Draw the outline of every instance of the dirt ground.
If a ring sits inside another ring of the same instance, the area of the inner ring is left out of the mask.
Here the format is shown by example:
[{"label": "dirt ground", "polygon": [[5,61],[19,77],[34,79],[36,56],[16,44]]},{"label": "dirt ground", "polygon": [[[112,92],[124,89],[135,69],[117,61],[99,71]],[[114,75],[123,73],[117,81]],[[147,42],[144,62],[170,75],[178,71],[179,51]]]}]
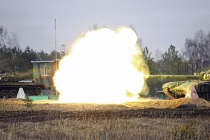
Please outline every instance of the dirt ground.
[{"label": "dirt ground", "polygon": [[151,99],[147,99],[137,102],[124,103],[124,105],[125,105],[129,107],[136,108],[154,108],[163,109],[170,108],[168,109],[185,108],[195,108],[199,109],[206,108],[210,108],[210,102],[209,102],[205,100],[200,98],[196,99],[184,98],[179,98],[181,99],[167,100]]},{"label": "dirt ground", "polygon": [[[210,101],[207,101],[203,99],[199,98],[183,98],[171,100],[153,99],[147,99],[143,98],[141,99],[140,99],[136,102],[130,102],[122,103],[121,105],[132,108],[138,108],[143,109],[150,108],[163,109],[170,108],[168,109],[173,109],[186,106],[189,106],[189,108],[193,107],[194,108],[200,108],[198,109],[205,108],[210,108]],[[38,104],[43,104],[47,103],[52,104],[59,104],[59,102],[57,101],[49,101],[43,100],[45,101],[36,101],[33,103]]]},{"label": "dirt ground", "polygon": [[57,101],[36,101],[32,102],[32,106],[27,107],[25,102],[20,99],[0,99],[0,131],[1,139],[54,139],[123,139],[165,139],[169,140],[180,139],[196,139],[201,140],[210,138],[210,117],[210,111],[209,102],[202,99],[186,99],[171,100],[145,99],[141,99],[137,102],[132,102],[120,104],[98,104],[76,103],[61,103]]},{"label": "dirt ground", "polygon": [[0,100],[0,122],[41,122],[50,120],[67,119],[73,120],[96,119],[113,119],[120,118],[124,119],[133,118],[139,118],[143,117],[150,118],[172,118],[189,117],[189,118],[201,116],[204,117],[210,117],[210,102],[202,99],[198,99],[180,98],[182,99],[170,100],[146,99],[140,99],[139,102],[129,102],[121,104],[74,104],[60,103],[57,101],[34,101],[31,108],[27,108],[24,102],[20,99],[16,99]]},{"label": "dirt ground", "polygon": [[[171,100],[156,99],[142,98],[135,102],[127,102],[120,104],[115,104],[117,105],[115,106],[120,105],[131,108],[135,108],[144,109],[148,108],[165,109],[174,109],[183,107],[194,108],[200,109],[205,108],[210,108],[210,102],[200,98],[183,98]],[[56,105],[65,104],[72,104],[70,103],[62,103],[58,101],[50,100],[41,100],[39,101],[33,101],[33,104],[37,105],[38,104],[52,104]],[[24,104],[24,101],[21,99],[9,99],[3,100],[5,99],[0,99],[0,103],[7,104]],[[90,104],[85,104],[88,105]],[[111,104],[106,104],[109,105]]]}]

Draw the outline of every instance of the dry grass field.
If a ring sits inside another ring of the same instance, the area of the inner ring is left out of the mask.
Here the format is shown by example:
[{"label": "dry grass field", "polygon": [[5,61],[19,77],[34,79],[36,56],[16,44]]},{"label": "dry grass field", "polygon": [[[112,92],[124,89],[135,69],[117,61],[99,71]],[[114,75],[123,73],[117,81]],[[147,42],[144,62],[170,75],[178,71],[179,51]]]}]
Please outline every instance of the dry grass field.
[{"label": "dry grass field", "polygon": [[64,139],[81,140],[117,140],[115,139],[124,140],[135,140],[139,139],[148,140],[155,140],[159,139],[164,140],[171,140],[194,139],[206,140],[210,139],[210,103],[201,99],[180,99],[169,101],[171,100],[143,100],[138,102],[119,104],[66,104],[53,101],[34,101],[31,107],[26,107],[24,102],[21,100],[12,99],[8,100],[0,100],[0,139],[12,140],[15,139],[50,140]]}]

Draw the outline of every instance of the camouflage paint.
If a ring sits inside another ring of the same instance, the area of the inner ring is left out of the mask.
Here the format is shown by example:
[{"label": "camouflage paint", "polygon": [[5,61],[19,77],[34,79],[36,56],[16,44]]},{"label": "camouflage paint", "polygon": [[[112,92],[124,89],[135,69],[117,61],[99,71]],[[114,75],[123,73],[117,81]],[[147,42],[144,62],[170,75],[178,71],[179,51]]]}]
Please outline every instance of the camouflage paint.
[{"label": "camouflage paint", "polygon": [[[52,79],[55,73],[56,69],[56,62],[54,61],[32,61],[33,65],[33,79],[36,83],[40,84],[44,84],[46,88],[46,90],[43,90],[42,93],[44,95],[54,95],[56,94],[55,89],[53,85],[53,81]],[[58,60],[57,62],[59,62]]]}]

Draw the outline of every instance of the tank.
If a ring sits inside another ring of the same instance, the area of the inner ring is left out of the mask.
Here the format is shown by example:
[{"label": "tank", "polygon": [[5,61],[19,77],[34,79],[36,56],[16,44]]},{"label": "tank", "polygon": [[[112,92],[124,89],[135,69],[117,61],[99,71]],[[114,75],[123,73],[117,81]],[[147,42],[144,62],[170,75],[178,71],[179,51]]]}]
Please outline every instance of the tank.
[{"label": "tank", "polygon": [[[172,78],[183,79],[182,81],[170,82],[163,84],[162,88],[162,92],[166,95],[171,99],[176,99],[185,97],[185,96],[187,93],[188,88],[192,86],[193,87],[194,87],[197,93],[199,98],[202,98],[206,100],[210,100],[210,69],[209,71],[205,71],[191,75],[151,75],[147,78],[163,78],[161,79]],[[189,80],[186,80],[187,79]]]},{"label": "tank", "polygon": [[24,91],[27,96],[29,96],[40,95],[43,89],[44,91],[45,87],[46,86],[42,85],[38,84],[33,81],[33,79],[29,79],[29,75],[31,74],[23,74],[17,73],[19,74],[12,73],[8,73],[5,71],[0,71],[0,98],[16,98],[19,88],[23,88]]}]

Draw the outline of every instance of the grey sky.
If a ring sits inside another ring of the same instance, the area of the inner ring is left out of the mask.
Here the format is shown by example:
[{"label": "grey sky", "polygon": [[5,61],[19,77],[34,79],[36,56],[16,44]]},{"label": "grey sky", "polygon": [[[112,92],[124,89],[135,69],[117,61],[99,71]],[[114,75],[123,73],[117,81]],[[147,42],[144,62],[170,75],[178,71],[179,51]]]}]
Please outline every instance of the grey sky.
[{"label": "grey sky", "polygon": [[55,33],[54,24],[54,19],[57,19],[57,35],[57,46],[58,50],[63,49],[62,43],[67,46],[71,45],[76,38],[82,33],[87,32],[92,25],[96,24],[100,27],[105,26],[114,29],[122,25],[128,26],[132,25],[135,29],[137,31],[138,37],[142,39],[143,47],[147,46],[152,51],[153,55],[157,49],[163,52],[167,50],[170,45],[172,44],[180,50],[184,47],[185,39],[194,37],[195,32],[201,29],[205,32],[210,32],[210,0],[132,0],[0,0],[0,25],[3,25],[10,32],[16,33],[20,39],[22,50],[28,45],[33,49],[37,51],[43,50],[49,52],[55,49],[54,40]]}]

